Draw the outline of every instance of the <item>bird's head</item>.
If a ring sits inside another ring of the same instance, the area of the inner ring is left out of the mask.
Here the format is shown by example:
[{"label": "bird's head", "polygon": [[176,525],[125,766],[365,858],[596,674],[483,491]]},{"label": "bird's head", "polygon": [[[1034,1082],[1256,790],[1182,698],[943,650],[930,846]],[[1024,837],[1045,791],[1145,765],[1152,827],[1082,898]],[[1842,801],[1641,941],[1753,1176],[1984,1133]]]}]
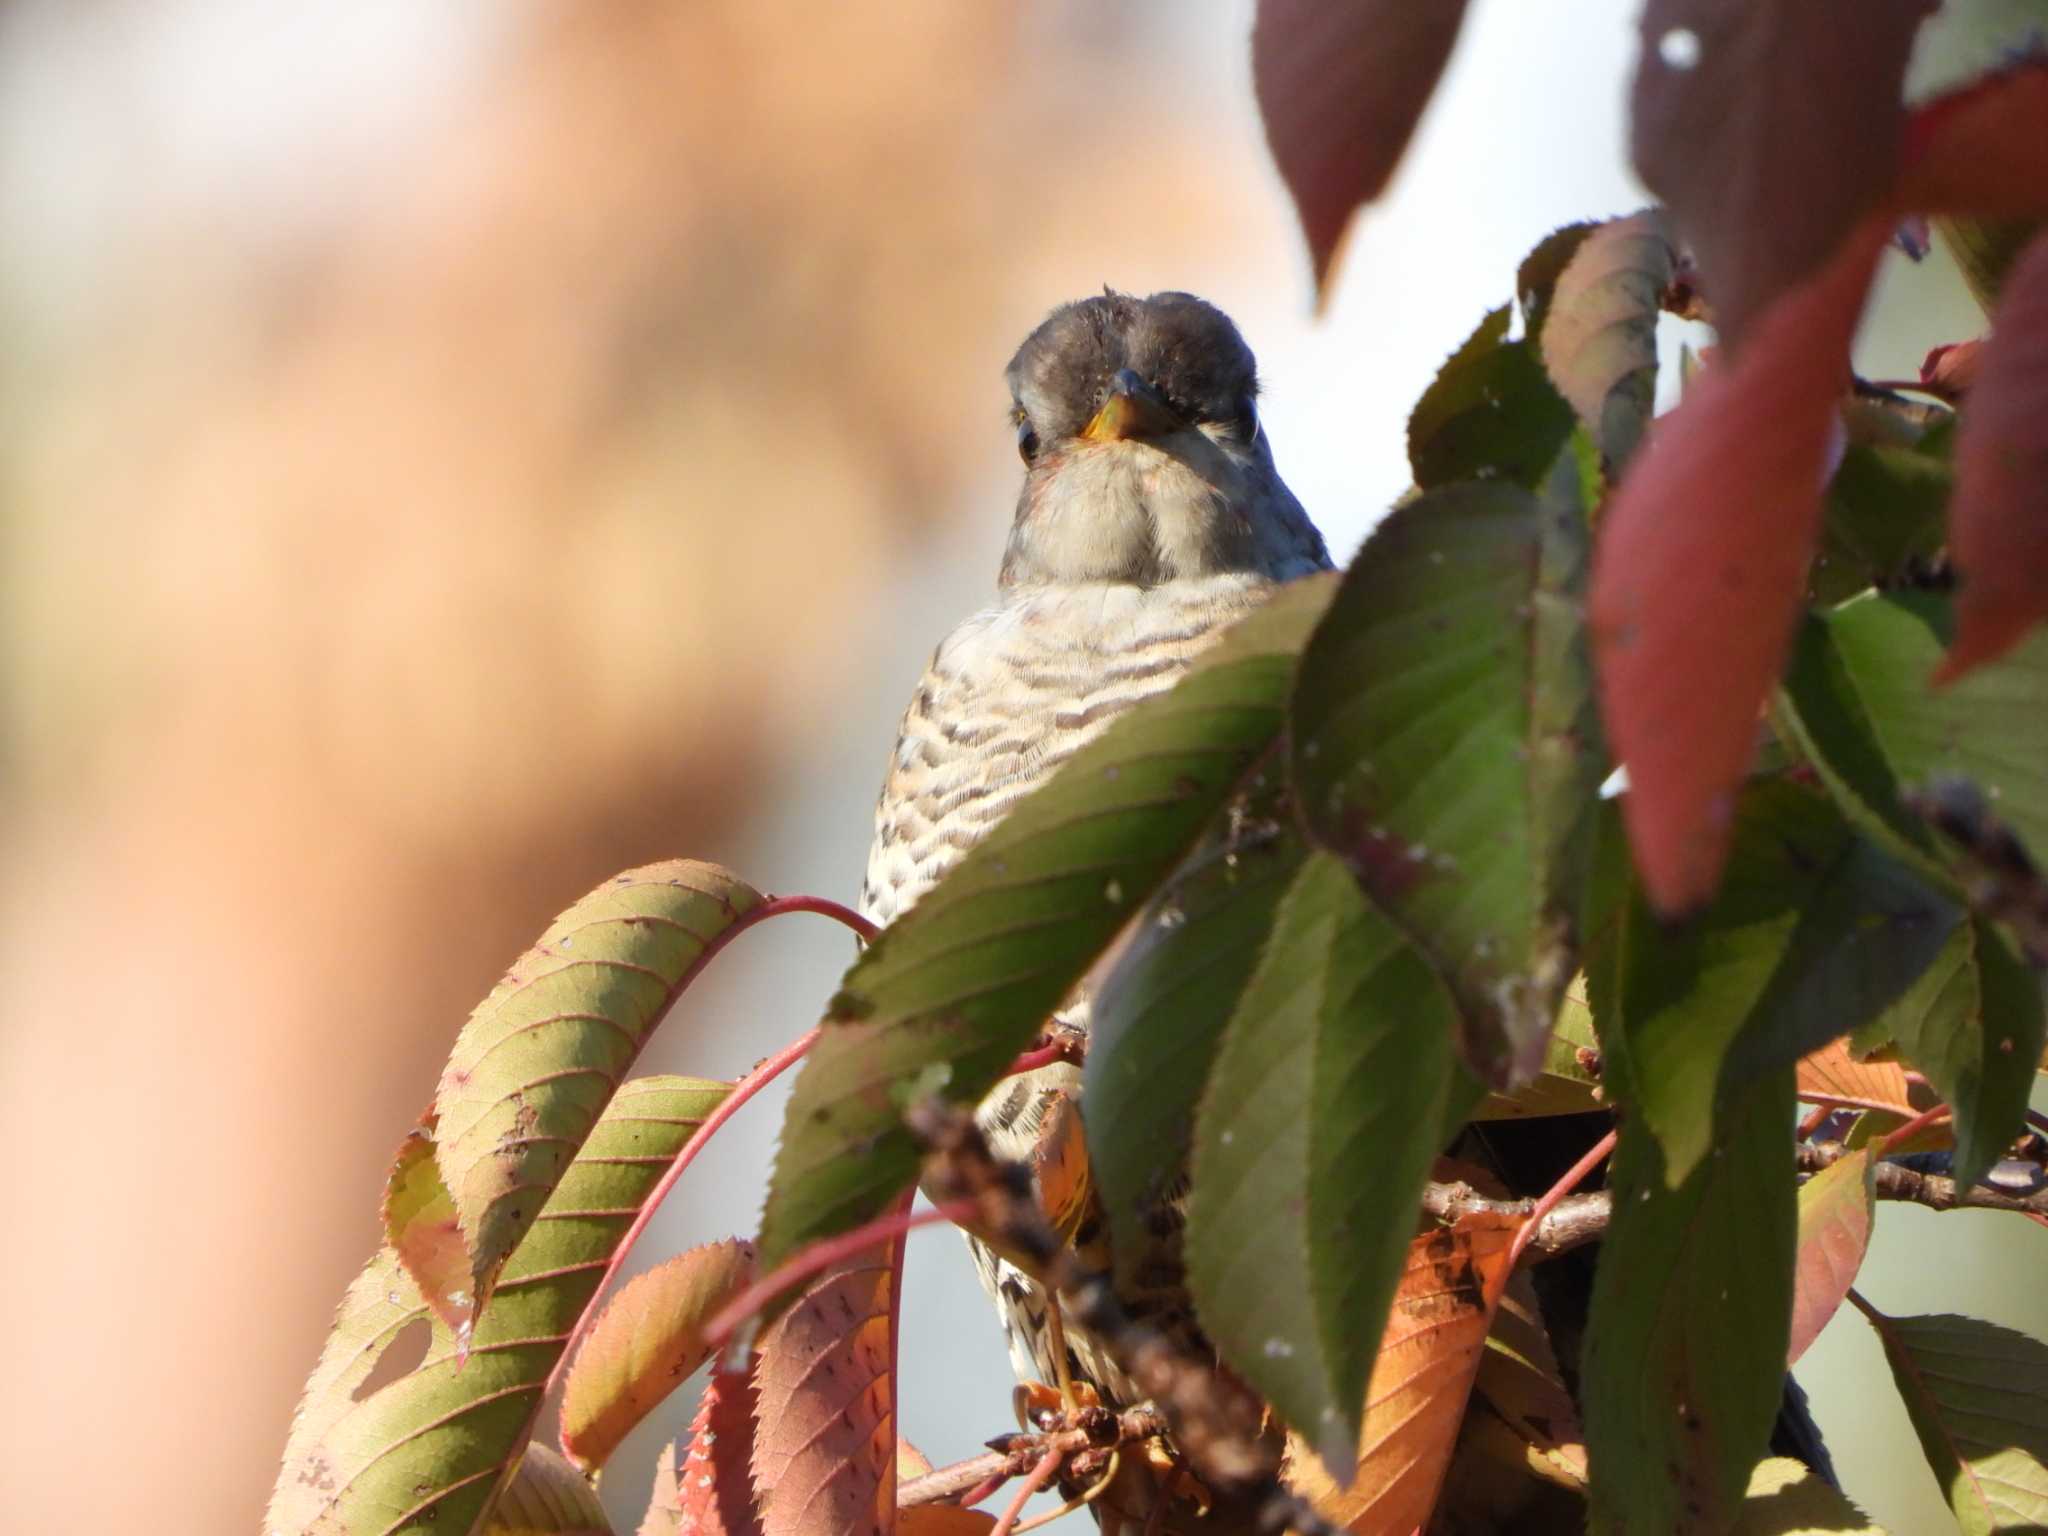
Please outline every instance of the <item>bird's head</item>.
[{"label": "bird's head", "polygon": [[1022,344],[1006,370],[1025,479],[1002,572],[1002,584],[1125,582],[1141,585],[1231,571],[1256,571],[1284,579],[1327,564],[1322,542],[1277,474],[1256,409],[1258,386],[1254,357],[1227,315],[1191,294],[1166,292],[1140,298],[1108,291],[1054,311]]}]

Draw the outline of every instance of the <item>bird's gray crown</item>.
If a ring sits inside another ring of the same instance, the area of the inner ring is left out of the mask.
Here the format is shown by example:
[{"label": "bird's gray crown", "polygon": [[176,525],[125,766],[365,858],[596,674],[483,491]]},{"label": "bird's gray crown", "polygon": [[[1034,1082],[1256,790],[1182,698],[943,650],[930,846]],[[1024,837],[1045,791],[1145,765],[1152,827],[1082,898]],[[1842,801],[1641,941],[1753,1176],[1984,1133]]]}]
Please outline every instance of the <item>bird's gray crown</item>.
[{"label": "bird's gray crown", "polygon": [[1102,403],[1113,376],[1126,367],[1150,382],[1188,423],[1252,424],[1257,386],[1255,358],[1229,317],[1193,294],[1168,291],[1142,298],[1105,289],[1103,294],[1056,308],[1024,341],[1009,364],[1007,376],[1014,399],[1047,444],[1077,435]]}]

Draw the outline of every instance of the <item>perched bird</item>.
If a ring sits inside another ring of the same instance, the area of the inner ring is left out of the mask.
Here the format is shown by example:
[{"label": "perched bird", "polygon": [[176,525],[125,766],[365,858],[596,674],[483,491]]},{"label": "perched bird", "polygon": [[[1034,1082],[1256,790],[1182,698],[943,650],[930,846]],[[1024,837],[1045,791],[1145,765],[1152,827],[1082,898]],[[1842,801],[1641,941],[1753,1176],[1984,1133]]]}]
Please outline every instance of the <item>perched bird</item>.
[{"label": "perched bird", "polygon": [[[1109,292],[1058,308],[1023,342],[1006,370],[1024,478],[993,604],[965,620],[940,643],[905,715],[879,803],[861,905],[868,918],[885,925],[918,900],[1023,796],[1124,709],[1171,686],[1203,647],[1280,583],[1331,566],[1323,539],[1278,475],[1258,411],[1255,359],[1229,318],[1185,292],[1138,297]],[[1051,1383],[1067,1371],[1096,1385],[1111,1403],[1131,1403],[1134,1391],[1094,1342],[1067,1329],[1068,1360],[1054,1359],[1047,1299],[1036,1284],[976,1244],[982,1278],[999,1307],[1019,1380]],[[997,1154],[1027,1160],[1049,1118],[1079,1095],[1079,1070],[1060,1064],[1005,1081],[977,1113]],[[1085,1028],[1085,999],[1076,999],[1062,1017]]]}]

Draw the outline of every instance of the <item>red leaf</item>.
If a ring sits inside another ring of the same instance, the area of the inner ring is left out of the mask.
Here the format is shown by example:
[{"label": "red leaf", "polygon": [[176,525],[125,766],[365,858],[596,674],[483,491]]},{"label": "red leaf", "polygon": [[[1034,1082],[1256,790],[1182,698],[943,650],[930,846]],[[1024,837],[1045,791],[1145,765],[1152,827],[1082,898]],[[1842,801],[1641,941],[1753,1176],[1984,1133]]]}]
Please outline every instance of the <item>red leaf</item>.
[{"label": "red leaf", "polygon": [[1337,246],[1355,209],[1381,195],[1398,164],[1456,40],[1466,3],[1458,0],[1260,0],[1252,33],[1252,64],[1255,89],[1278,170],[1293,196],[1308,241],[1318,290],[1326,288]]},{"label": "red leaf", "polygon": [[893,1328],[894,1274],[883,1247],[823,1275],[764,1335],[754,1379],[757,1394],[752,1469],[763,1531],[769,1536],[874,1536],[894,1525],[896,1440]]},{"label": "red leaf", "polygon": [[761,1528],[756,1512],[750,1471],[756,1398],[753,1383],[745,1373],[715,1370],[706,1384],[690,1433],[690,1444],[677,1477],[677,1519],[673,1529],[689,1536],[760,1536]]},{"label": "red leaf", "polygon": [[1787,1357],[1788,1367],[1802,1356],[1840,1306],[1856,1276],[1868,1247],[1874,1216],[1874,1167],[1868,1147],[1849,1153],[1810,1179],[1799,1191],[1799,1230],[1790,1339]]},{"label": "red leaf", "polygon": [[1774,300],[1817,274],[1893,187],[1904,123],[1900,102],[1906,59],[1930,0],[1650,0],[1641,21],[1642,47],[1631,100],[1633,161],[1647,184],[1671,207],[1678,229],[1695,251],[1722,340],[1736,350]]},{"label": "red leaf", "polygon": [[2034,239],[2008,276],[1956,438],[1956,481],[1949,512],[1951,553],[1961,579],[1956,605],[1956,634],[1935,678],[1944,683],[2005,652],[2048,613],[2048,414],[2048,234]]},{"label": "red leaf", "polygon": [[1943,344],[1930,349],[1920,367],[1919,382],[1926,391],[1951,404],[1959,403],[1975,385],[1981,361],[1983,342],[1972,340],[1959,343]]},{"label": "red leaf", "polygon": [[470,1259],[462,1237],[453,1200],[443,1182],[435,1158],[436,1115],[430,1108],[401,1144],[387,1180],[381,1208],[386,1238],[421,1291],[423,1299],[455,1337],[459,1354],[466,1356],[474,1315]]},{"label": "red leaf", "polygon": [[1983,218],[2019,218],[2048,212],[2048,61],[2036,59],[1982,79],[1919,108],[1909,121],[1899,187],[1899,204],[1916,212],[1965,214]]},{"label": "red leaf", "polygon": [[703,1336],[703,1324],[753,1279],[753,1245],[730,1238],[679,1254],[634,1278],[609,1302],[587,1336],[568,1372],[561,1411],[562,1449],[585,1471],[601,1467],[635,1426],[703,1363],[710,1353]]},{"label": "red leaf", "polygon": [[1783,667],[1819,525],[1831,435],[1847,371],[1848,349],[1878,255],[1890,237],[1891,219],[1884,214],[1868,220],[1815,280],[1787,295],[1761,317],[1741,354],[1708,371],[1679,407],[1655,425],[1602,521],[1589,600],[1604,721],[1630,781],[1623,805],[1637,864],[1653,902],[1667,914],[1693,908],[1712,896],[1725,856],[1734,796],[1754,753],[1759,710]]}]

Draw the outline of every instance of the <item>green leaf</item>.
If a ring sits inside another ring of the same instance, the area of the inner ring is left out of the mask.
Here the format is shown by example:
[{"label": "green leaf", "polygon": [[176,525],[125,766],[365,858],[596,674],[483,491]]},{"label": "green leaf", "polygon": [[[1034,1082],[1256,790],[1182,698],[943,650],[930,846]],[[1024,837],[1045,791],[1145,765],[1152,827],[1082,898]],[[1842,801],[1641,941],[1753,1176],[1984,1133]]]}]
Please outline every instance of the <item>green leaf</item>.
[{"label": "green leaf", "polygon": [[[1922,593],[1900,593],[1857,599],[1804,626],[1775,709],[1776,719],[1859,830],[1929,878],[1953,890],[1956,881],[1933,835],[1902,803],[1902,791],[1944,774],[1965,777],[1984,790],[2003,820],[2032,848],[2048,848],[2048,634],[2035,633],[2006,656],[1937,691],[1925,683],[1951,634],[1947,601]],[[1982,1174],[2019,1127],[2044,1029],[2040,991],[1996,925],[1977,919],[1944,957],[1941,976],[1928,976],[1887,1015],[1889,1035],[1956,1111],[1957,1177],[1967,1182]]]},{"label": "green leaf", "polygon": [[1510,311],[1504,306],[1490,312],[1443,368],[1415,406],[1408,427],[1409,456],[1416,485],[1426,490],[1461,480],[1501,478],[1526,487],[1536,487],[1548,473],[1572,432],[1572,410],[1551,386],[1535,353],[1525,343],[1505,341]]},{"label": "green leaf", "polygon": [[1619,467],[1631,456],[1653,412],[1657,368],[1656,329],[1664,292],[1673,278],[1674,258],[1662,210],[1653,208],[1600,224],[1582,239],[1559,273],[1533,330],[1548,376],[1598,444],[1607,466]]},{"label": "green leaf", "polygon": [[1796,1363],[1829,1322],[1853,1284],[1868,1247],[1875,1214],[1874,1162],[1869,1148],[1863,1147],[1848,1153],[1809,1179],[1800,1189],[1798,1200],[1798,1239],[1791,1332],[1786,1365]]},{"label": "green leaf", "polygon": [[1848,1499],[1806,1464],[1789,1457],[1772,1457],[1760,1462],[1751,1478],[1747,1494],[1730,1536],[1886,1536]]},{"label": "green leaf", "polygon": [[530,1442],[513,1478],[500,1497],[485,1527],[485,1536],[611,1536],[612,1531],[594,1487],[558,1452],[543,1442]]},{"label": "green leaf", "polygon": [[611,879],[564,912],[504,976],[463,1027],[443,1073],[434,1104],[436,1161],[455,1208],[470,1259],[477,1310],[484,1311],[501,1268],[522,1239],[651,1032],[728,929],[761,901],[759,893],[716,865],[678,860],[646,866]]},{"label": "green leaf", "polygon": [[1937,595],[1916,592],[1873,595],[1846,603],[1804,627],[1779,700],[1779,717],[1847,813],[1866,831],[1902,842],[1901,857],[1926,859],[1935,845],[1923,826],[1899,802],[1899,792],[1940,775],[1964,776],[1983,788],[1998,813],[2031,849],[2048,849],[2048,633],[2037,631],[2005,656],[1936,691],[1927,681],[1954,631],[1950,603]]},{"label": "green leaf", "polygon": [[566,1376],[561,1411],[561,1438],[564,1451],[586,1472],[601,1468],[629,1433],[709,1356],[702,1326],[754,1278],[753,1245],[733,1238],[694,1247],[636,1276],[610,1300],[589,1331]]},{"label": "green leaf", "polygon": [[1886,1016],[1887,1034],[1954,1112],[1955,1151],[1952,1172],[1963,1187],[1976,1181],[1997,1161],[2022,1126],[2044,1038],[2044,1009],[2040,983],[1998,927],[1977,917],[1959,927],[1926,977]]},{"label": "green leaf", "polygon": [[1188,1280],[1202,1325],[1227,1362],[1275,1405],[1339,1480],[1348,1479],[1360,1442],[1366,1385],[1415,1225],[1420,1189],[1439,1150],[1438,1128],[1467,1109],[1476,1094],[1453,1060],[1454,1005],[1433,972],[1394,926],[1372,910],[1341,862],[1321,853],[1309,859],[1280,903],[1270,939],[1226,1029],[1196,1122],[1186,1244]]},{"label": "green leaf", "polygon": [[1895,1380],[1925,1454],[1966,1536],[2039,1531],[2048,1524],[2048,1344],[1988,1322],[1952,1315],[1888,1317],[1865,1305],[1861,1308],[1878,1332]]},{"label": "green leaf", "polygon": [[1820,539],[1809,576],[1808,601],[1826,605],[1842,602],[1871,586],[1894,586],[1934,559],[1944,545],[1946,508],[1953,476],[1945,456],[1928,448],[1850,443],[1830,485]]},{"label": "green leaf", "polygon": [[1791,1152],[1794,1077],[1788,1067],[1758,1079],[1733,1102],[1710,1155],[1677,1187],[1668,1186],[1657,1140],[1638,1118],[1625,1118],[1612,1170],[1613,1221],[1599,1255],[1584,1354],[1581,1386],[1591,1473],[1592,1532],[1670,1536],[1723,1531],[1734,1520],[1780,1407],[1790,1320],[1797,1222]]},{"label": "green leaf", "polygon": [[1570,938],[1585,839],[1604,765],[1592,708],[1590,670],[1582,625],[1585,536],[1572,455],[1554,465],[1553,495],[1545,503],[1506,483],[1464,484],[1433,490],[1388,516],[1361,550],[1304,654],[1292,710],[1293,771],[1311,836],[1344,859],[1369,895],[1411,935],[1445,975],[1460,1003],[1465,1058],[1494,1086],[1537,1071],[1559,996],[1573,969]]},{"label": "green leaf", "polygon": [[1211,850],[1191,863],[1161,890],[1092,999],[1083,1095],[1089,1164],[1106,1217],[1119,1281],[1127,1285],[1154,1244],[1144,1219],[1175,1192],[1185,1175],[1196,1106],[1211,1071],[1218,1042],[1258,959],[1278,905],[1308,853],[1290,827],[1278,834]]},{"label": "green leaf", "polygon": [[1545,237],[1525,257],[1517,271],[1516,300],[1521,310],[1525,335],[1540,337],[1547,311],[1561,273],[1580,247],[1600,225],[1595,221],[1581,221],[1561,227]]},{"label": "green leaf", "polygon": [[871,944],[847,975],[792,1092],[762,1223],[761,1263],[772,1268],[806,1243],[871,1219],[915,1179],[920,1149],[902,1119],[909,1102],[932,1091],[962,1105],[978,1102],[1126,924],[1257,772],[1277,741],[1298,648],[1328,600],[1332,580],[1312,577],[1285,587],[1208,649],[1176,687],[1134,706],[1015,807],[937,886]]},{"label": "green leaf", "polygon": [[1474,1120],[1520,1119],[1585,1113],[1607,1107],[1601,1088],[1602,1077],[1599,1067],[1599,1047],[1583,979],[1567,987],[1545,1049],[1543,1065],[1534,1080],[1511,1094],[1489,1094],[1472,1110]]},{"label": "green leaf", "polygon": [[1712,907],[1682,927],[1658,924],[1640,893],[1633,896],[1624,927],[1617,988],[1602,1039],[1625,1038],[1610,1083],[1658,1140],[1673,1185],[1691,1174],[1712,1143],[1717,1111],[1757,1075],[1780,1068],[1889,1008],[1932,965],[1963,916],[1945,896],[1852,834],[1821,793],[1784,781],[1760,781],[1741,798],[1723,886]]},{"label": "green leaf", "polygon": [[[493,1305],[476,1325],[465,1362],[452,1331],[436,1321],[393,1249],[384,1247],[352,1283],[296,1413],[265,1527],[266,1536],[365,1530],[454,1536],[473,1529],[513,1471],[539,1409],[544,1385],[571,1328],[589,1301],[620,1238],[675,1153],[730,1090],[727,1084],[677,1077],[650,1077],[623,1084],[502,1273]],[[425,1357],[416,1367],[378,1386],[385,1356],[417,1334],[426,1336]]]}]

